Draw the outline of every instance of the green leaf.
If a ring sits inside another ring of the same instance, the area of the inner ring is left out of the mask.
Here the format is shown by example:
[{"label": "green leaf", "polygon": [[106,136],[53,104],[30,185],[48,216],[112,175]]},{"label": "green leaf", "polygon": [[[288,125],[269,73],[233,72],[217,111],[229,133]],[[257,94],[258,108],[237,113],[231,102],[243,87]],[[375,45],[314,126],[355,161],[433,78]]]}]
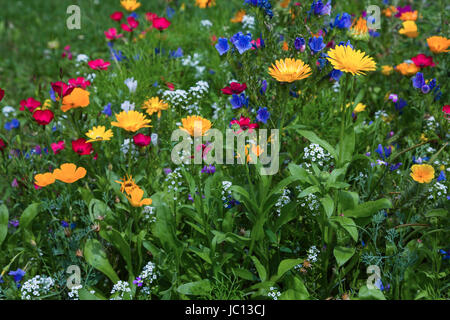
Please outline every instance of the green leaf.
[{"label": "green leaf", "polygon": [[353,209],[358,205],[359,201],[359,197],[358,193],[354,192],[341,190],[339,193],[339,198],[341,206],[343,210],[344,211]]},{"label": "green leaf", "polygon": [[134,278],[133,267],[131,255],[131,249],[129,245],[118,231],[114,229],[106,231],[102,229],[100,232],[100,236],[101,236],[106,240],[112,243],[120,253],[125,261],[127,265],[128,272],[129,272],[131,277]]},{"label": "green leaf", "polygon": [[179,286],[177,289],[178,292],[185,295],[190,295],[205,296],[209,295],[212,289],[211,285],[209,280],[204,279],[199,281],[186,283]]},{"label": "green leaf", "polygon": [[338,159],[338,156],[336,151],[334,147],[333,147],[327,142],[319,138],[314,132],[305,130],[298,130],[299,133],[313,143],[319,144],[319,145],[327,150],[333,158]]},{"label": "green leaf", "polygon": [[262,282],[266,281],[267,277],[267,273],[266,270],[259,260],[254,256],[251,256],[251,258],[253,261],[257,270],[260,280],[261,278],[261,282]]},{"label": "green leaf", "polygon": [[[303,259],[286,259],[281,261],[278,267],[277,278],[277,280],[281,278],[284,274],[290,270],[295,266],[302,263],[303,261]],[[276,280],[272,279],[270,279],[274,281]]]},{"label": "green leaf", "polygon": [[348,248],[340,246],[336,246],[333,251],[333,253],[339,266],[341,266],[345,264],[354,254],[356,250],[354,249],[356,248]]},{"label": "green leaf", "polygon": [[23,229],[27,229],[35,217],[36,217],[40,210],[40,203],[32,203],[24,210],[19,220],[19,228]]},{"label": "green leaf", "polygon": [[212,263],[210,256],[210,249],[205,247],[201,250],[197,248],[193,247],[191,247],[188,249],[197,255],[201,258],[206,262],[209,264],[213,264]]},{"label": "green leaf", "polygon": [[[434,217],[447,217],[448,215],[448,210],[446,210],[441,208],[439,209],[433,209],[429,211],[424,215],[429,218]],[[1,244],[1,240],[0,242]]]},{"label": "green leaf", "polygon": [[386,299],[383,293],[378,289],[370,289],[366,286],[365,285],[361,287],[359,292],[358,294],[358,298],[362,300],[386,300]]},{"label": "green leaf", "polygon": [[288,166],[289,172],[290,170],[291,175],[295,177],[302,182],[306,183],[311,184],[310,181],[309,177],[310,175],[305,169],[293,163],[290,163]]},{"label": "green leaf", "polygon": [[248,270],[239,268],[234,268],[233,270],[236,275],[241,278],[247,280],[252,281],[256,281],[258,280],[256,276],[253,273]]},{"label": "green leaf", "polygon": [[332,198],[328,195],[324,196],[326,197],[320,199],[321,202],[324,208],[324,210],[328,218],[330,218],[332,215],[334,211],[334,202]]},{"label": "green leaf", "polygon": [[379,211],[383,209],[391,208],[392,204],[390,200],[385,198],[374,201],[369,201],[359,205],[352,209],[344,211],[343,213],[345,217],[357,217],[355,218],[367,217],[371,216]]},{"label": "green leaf", "polygon": [[3,203],[0,207],[0,246],[6,238],[8,230],[9,213],[7,208]]},{"label": "green leaf", "polygon": [[355,147],[355,135],[354,128],[350,127],[345,134],[344,137],[343,141],[340,142],[338,146],[339,154],[339,158],[340,166],[341,166],[345,163],[351,161],[352,159]]},{"label": "green leaf", "polygon": [[301,192],[298,196],[298,198],[302,198],[308,196],[308,195],[316,192],[320,192],[320,188],[317,186],[310,186]]},{"label": "green leaf", "polygon": [[335,221],[339,223],[350,235],[353,239],[355,241],[359,240],[358,239],[358,231],[355,222],[351,218],[340,216],[336,216],[331,218],[332,221]]},{"label": "green leaf", "polygon": [[78,292],[80,301],[81,300],[105,300],[105,298],[101,298],[94,294],[90,293],[87,289],[83,288],[80,288]]},{"label": "green leaf", "polygon": [[86,260],[91,266],[105,274],[113,283],[117,283],[120,280],[116,273],[113,269],[107,258],[107,256],[102,247],[99,241],[94,239],[88,239],[84,247],[84,255]]},{"label": "green leaf", "polygon": [[282,300],[305,300],[309,299],[309,294],[302,280],[296,277],[295,276],[293,283],[294,287],[293,289],[289,289],[283,292],[279,299]]}]

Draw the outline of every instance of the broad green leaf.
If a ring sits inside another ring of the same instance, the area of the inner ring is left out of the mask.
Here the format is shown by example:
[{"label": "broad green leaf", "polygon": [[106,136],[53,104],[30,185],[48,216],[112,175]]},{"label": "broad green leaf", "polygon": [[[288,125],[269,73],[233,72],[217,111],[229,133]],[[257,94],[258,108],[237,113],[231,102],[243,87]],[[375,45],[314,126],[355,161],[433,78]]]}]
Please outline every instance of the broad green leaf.
[{"label": "broad green leaf", "polygon": [[384,209],[391,208],[392,204],[390,200],[385,198],[374,201],[369,201],[361,204],[352,209],[344,211],[343,213],[345,217],[354,217],[358,218],[365,217],[369,217],[381,210]]},{"label": "broad green leaf", "polygon": [[100,232],[100,236],[101,236],[106,240],[112,243],[120,253],[125,261],[126,262],[128,271],[132,277],[134,277],[132,260],[131,255],[131,249],[129,245],[118,231],[114,229],[106,231],[102,229]]},{"label": "broad green leaf", "polygon": [[356,250],[354,249],[356,248],[348,248],[340,246],[336,246],[333,251],[333,253],[339,266],[341,266],[345,264],[354,254]]},{"label": "broad green leaf", "polygon": [[344,211],[353,209],[358,205],[359,201],[359,197],[358,193],[349,191],[341,190],[339,193],[339,198],[341,206],[343,210]]},{"label": "broad green leaf", "polygon": [[355,222],[351,218],[340,216],[336,216],[331,218],[333,219],[331,220],[338,222],[350,235],[353,239],[355,241],[359,240],[358,239],[358,231]]},{"label": "broad green leaf", "polygon": [[290,163],[288,166],[290,172],[292,176],[296,177],[299,180],[305,183],[311,184],[310,181],[309,177],[310,175],[305,169],[293,163]]},{"label": "broad green leaf", "polygon": [[301,264],[303,261],[303,259],[286,259],[281,261],[278,267],[277,278],[280,279],[284,274],[290,270],[295,266]]},{"label": "broad green leaf", "polygon": [[7,207],[3,204],[1,205],[0,206],[0,247],[7,235],[8,229],[9,213]]},{"label": "broad green leaf", "polygon": [[377,289],[370,289],[365,285],[361,287],[358,294],[358,298],[362,300],[386,300],[386,299],[384,295],[381,290]]},{"label": "broad green leaf", "polygon": [[248,270],[239,268],[234,268],[233,270],[236,275],[241,278],[246,280],[253,281],[257,281],[258,279],[253,273]]},{"label": "broad green leaf", "polygon": [[101,298],[99,297],[95,294],[90,293],[87,289],[83,288],[82,288],[78,290],[79,298],[81,300],[105,300],[105,298]]},{"label": "broad green leaf", "polygon": [[428,211],[425,215],[425,216],[430,218],[433,217],[447,217],[448,215],[448,211],[444,209],[435,209]]},{"label": "broad green leaf", "polygon": [[355,146],[355,134],[353,126],[349,128],[348,128],[344,136],[344,140],[340,142],[338,146],[339,154],[339,159],[340,165],[342,165],[347,162],[351,161],[354,152]]},{"label": "broad green leaf", "polygon": [[212,289],[211,285],[209,280],[204,279],[199,281],[191,282],[180,285],[177,289],[178,292],[185,295],[192,295],[205,296],[209,295]]},{"label": "broad green leaf", "polygon": [[35,217],[36,217],[40,210],[40,203],[32,203],[24,210],[19,220],[19,228],[23,229],[27,229]]},{"label": "broad green leaf", "polygon": [[299,133],[313,143],[315,143],[326,149],[334,159],[338,159],[338,156],[335,148],[333,147],[327,142],[319,138],[314,132],[305,130],[298,130]]},{"label": "broad green leaf", "polygon": [[320,188],[317,186],[310,186],[301,192],[298,196],[298,198],[302,198],[308,196],[308,195],[313,193],[320,192]]},{"label": "broad green leaf", "polygon": [[267,273],[266,270],[259,260],[254,256],[251,256],[251,260],[252,259],[254,263],[259,276],[262,282],[266,281],[267,277]]},{"label": "broad green leaf", "polygon": [[324,208],[324,210],[328,218],[329,218],[333,215],[334,209],[334,202],[332,198],[328,195],[320,199],[321,202]]},{"label": "broad green leaf", "polygon": [[117,283],[120,280],[116,273],[113,269],[107,258],[107,256],[102,247],[99,241],[94,239],[87,239],[84,249],[84,255],[86,260],[91,266],[105,274],[113,283]]},{"label": "broad green leaf", "polygon": [[209,264],[213,264],[212,263],[210,256],[210,249],[205,247],[203,250],[197,249],[199,248],[191,247],[190,246],[189,250],[197,255],[201,258],[206,262]]}]

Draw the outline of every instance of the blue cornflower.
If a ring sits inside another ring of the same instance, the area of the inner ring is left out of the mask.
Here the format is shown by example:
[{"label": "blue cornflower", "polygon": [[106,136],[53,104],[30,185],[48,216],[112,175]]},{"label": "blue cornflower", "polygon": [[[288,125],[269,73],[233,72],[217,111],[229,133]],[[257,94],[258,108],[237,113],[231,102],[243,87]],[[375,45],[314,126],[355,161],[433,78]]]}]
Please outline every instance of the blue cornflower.
[{"label": "blue cornflower", "polygon": [[405,100],[401,98],[395,103],[395,108],[397,111],[401,111],[404,107],[408,105],[406,101],[407,100]]},{"label": "blue cornflower", "polygon": [[232,106],[233,109],[237,109],[243,107],[243,106],[248,107],[249,100],[250,99],[246,97],[244,93],[242,93],[238,96],[237,94],[233,94],[231,98],[230,97],[230,102]]},{"label": "blue cornflower", "polygon": [[201,173],[214,174],[216,170],[215,166],[211,165],[206,165],[202,168]]},{"label": "blue cornflower", "polygon": [[56,97],[55,92],[52,87],[49,91],[50,97],[53,102],[56,102]]},{"label": "blue cornflower", "polygon": [[265,93],[267,89],[267,81],[263,79],[262,81],[261,79],[261,85],[260,92],[261,94],[265,94]]},{"label": "blue cornflower", "polygon": [[338,45],[339,46],[349,46],[353,49],[354,48],[351,43],[349,39],[347,42],[345,42],[341,41]]},{"label": "blue cornflower", "polygon": [[26,272],[19,268],[15,271],[11,271],[7,274],[14,277],[14,280],[16,283],[21,281],[24,276],[25,276]]},{"label": "blue cornflower", "polygon": [[259,111],[258,109],[256,119],[260,122],[267,123],[267,121],[270,117],[270,113],[266,107],[263,108],[259,107]]},{"label": "blue cornflower", "polygon": [[390,146],[388,147],[384,147],[380,144],[379,144],[377,149],[375,150],[384,161],[386,159],[391,155],[392,151],[392,147]]},{"label": "blue cornflower", "polygon": [[102,113],[108,116],[112,116],[111,103],[109,103],[105,106],[104,107]]},{"label": "blue cornflower", "polygon": [[328,1],[327,4],[325,4],[321,1],[323,0],[319,0],[317,1],[313,1],[310,11],[308,11],[308,15],[310,15],[311,13],[315,13],[313,14],[321,16],[324,15],[330,15],[331,11],[331,1]]},{"label": "blue cornflower", "polygon": [[329,78],[335,81],[339,81],[341,76],[343,75],[343,72],[339,70],[335,69],[334,69],[330,72],[329,76],[331,77]]},{"label": "blue cornflower", "polygon": [[308,43],[311,50],[312,54],[315,54],[319,52],[325,48],[326,44],[324,43],[323,42],[323,37],[321,36],[317,37],[313,37],[309,39],[309,43]]},{"label": "blue cornflower", "polygon": [[183,49],[182,51],[181,47],[177,47],[179,48],[175,51],[170,51],[170,56],[173,58],[179,58],[183,56]]},{"label": "blue cornflower", "polygon": [[17,119],[13,119],[9,122],[7,122],[4,124],[4,128],[9,131],[13,129],[19,128],[20,124],[19,120]]},{"label": "blue cornflower", "polygon": [[337,15],[334,21],[334,24],[331,25],[334,27],[336,27],[340,29],[347,29],[351,26],[352,22],[351,16],[347,13],[344,12],[341,17],[341,14],[337,14]]},{"label": "blue cornflower", "polygon": [[446,179],[446,176],[444,171],[442,170],[437,178],[437,180],[438,182],[443,181],[447,180]]},{"label": "blue cornflower", "polygon": [[306,42],[304,38],[300,37],[297,37],[294,42],[294,47],[295,45],[296,50],[298,50],[302,52],[304,51],[306,46]]},{"label": "blue cornflower", "polygon": [[228,39],[226,38],[219,38],[218,42],[215,46],[215,47],[221,56],[222,55],[228,52],[230,48],[228,43]]},{"label": "blue cornflower", "polygon": [[173,8],[169,7],[167,7],[166,12],[168,18],[171,19],[175,13],[175,10]]},{"label": "blue cornflower", "polygon": [[67,222],[63,220],[62,222],[61,220],[61,226],[64,228],[68,228],[69,226],[68,222]]},{"label": "blue cornflower", "polygon": [[246,51],[251,49],[252,47],[251,38],[251,34],[244,35],[242,32],[238,32],[229,39],[238,50],[240,54],[242,54]]}]

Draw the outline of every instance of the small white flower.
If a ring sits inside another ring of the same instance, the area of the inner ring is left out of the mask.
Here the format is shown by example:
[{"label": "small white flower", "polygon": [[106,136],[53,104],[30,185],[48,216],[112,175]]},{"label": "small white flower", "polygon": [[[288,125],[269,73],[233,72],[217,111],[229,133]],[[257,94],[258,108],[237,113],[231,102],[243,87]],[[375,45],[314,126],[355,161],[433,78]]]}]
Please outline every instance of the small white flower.
[{"label": "small white flower", "polygon": [[137,80],[133,79],[135,78],[133,77],[125,80],[124,83],[128,88],[130,92],[130,93],[134,93],[136,91],[138,83]]},{"label": "small white flower", "polygon": [[134,103],[130,103],[130,101],[126,100],[128,101],[124,101],[121,105],[121,109],[127,112],[131,110],[134,110],[135,109],[135,105]]}]

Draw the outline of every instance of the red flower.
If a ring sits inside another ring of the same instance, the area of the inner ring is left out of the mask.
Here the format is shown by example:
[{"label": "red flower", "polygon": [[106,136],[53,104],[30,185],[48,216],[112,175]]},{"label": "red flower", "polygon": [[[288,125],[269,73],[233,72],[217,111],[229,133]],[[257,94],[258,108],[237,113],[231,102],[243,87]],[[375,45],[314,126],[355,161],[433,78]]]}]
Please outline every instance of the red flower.
[{"label": "red flower", "polygon": [[150,22],[153,22],[154,19],[159,17],[158,16],[158,15],[154,13],[150,12],[149,12],[144,15],[146,15],[146,19]]},{"label": "red flower", "polygon": [[0,100],[1,102],[5,94],[5,91],[4,90],[0,88]]},{"label": "red flower", "polygon": [[249,132],[252,132],[253,129],[259,127],[257,123],[253,123],[252,125],[250,118],[248,118],[241,116],[239,121],[235,119],[230,122],[230,125],[238,124],[240,126],[240,130],[236,133],[239,133],[243,131],[249,130]]},{"label": "red flower", "polygon": [[57,82],[51,83],[52,89],[57,93],[59,97],[64,97],[68,95],[73,91],[75,87],[67,85],[66,83],[59,81]]},{"label": "red flower", "polygon": [[32,115],[34,119],[39,125],[43,125],[44,126],[48,124],[53,120],[54,116],[53,112],[50,110],[36,110]]},{"label": "red flower", "polygon": [[104,33],[107,39],[112,40],[118,39],[124,36],[122,35],[124,34],[118,34],[116,28],[111,28],[104,32]]},{"label": "red flower", "polygon": [[52,143],[51,145],[52,151],[53,149],[54,154],[58,154],[59,152],[65,148],[65,143],[64,141],[60,141],[56,143]]},{"label": "red flower", "polygon": [[79,77],[75,79],[70,79],[69,81],[69,85],[73,87],[79,87],[83,89],[86,89],[86,87],[91,85],[91,82],[87,80],[83,77]]},{"label": "red flower", "polygon": [[212,35],[211,38],[211,45],[215,46],[214,45],[218,42],[217,36],[216,35]]},{"label": "red flower", "polygon": [[0,151],[3,152],[6,147],[6,145],[5,141],[1,138],[0,139]]},{"label": "red flower", "polygon": [[37,108],[41,106],[41,103],[38,101],[30,97],[30,98],[21,101],[20,104],[21,105],[20,109],[21,111],[25,110],[25,106],[29,111],[32,112]]},{"label": "red flower", "polygon": [[445,116],[449,117],[450,115],[450,105],[447,105],[443,106],[442,110],[445,114]]},{"label": "red flower", "polygon": [[127,20],[128,24],[122,24],[121,27],[124,31],[131,32],[140,25],[139,24],[139,23],[134,17],[130,16],[132,17],[128,17]]},{"label": "red flower", "polygon": [[166,84],[170,90],[170,91],[174,91],[175,86],[174,85],[173,83],[166,83]]},{"label": "red flower", "polygon": [[72,141],[72,150],[80,155],[89,155],[92,151],[92,143],[87,143],[85,139],[83,138],[79,138],[79,139]]},{"label": "red flower", "polygon": [[165,18],[163,17],[156,17],[158,18],[154,18],[152,22],[153,23],[153,27],[159,30],[160,31],[167,29],[171,24],[172,23]]},{"label": "red flower", "polygon": [[102,59],[96,59],[98,60],[93,60],[88,62],[89,67],[90,67],[95,70],[107,70],[110,65],[110,62],[106,62]]},{"label": "red flower", "polygon": [[134,136],[133,135],[133,140],[136,146],[144,147],[150,144],[151,141],[151,137],[143,134],[141,133],[139,133]]},{"label": "red flower", "polygon": [[236,82],[231,82],[229,86],[222,89],[221,89],[223,94],[229,95],[238,94],[242,93],[247,88],[246,83],[241,84]]},{"label": "red flower", "polygon": [[435,62],[434,64],[433,60],[432,56],[427,56],[424,54],[418,54],[418,55],[414,57],[411,59],[417,67],[423,68],[425,67],[429,67],[429,66],[433,67],[435,66]]},{"label": "red flower", "polygon": [[73,56],[70,50],[70,46],[69,45],[65,47],[64,46],[64,50],[62,54],[62,58],[65,58],[67,56],[68,59],[71,60],[72,60]]},{"label": "red flower", "polygon": [[115,13],[111,14],[110,18],[115,21],[120,22],[123,17],[124,14],[121,12],[113,12]]}]

